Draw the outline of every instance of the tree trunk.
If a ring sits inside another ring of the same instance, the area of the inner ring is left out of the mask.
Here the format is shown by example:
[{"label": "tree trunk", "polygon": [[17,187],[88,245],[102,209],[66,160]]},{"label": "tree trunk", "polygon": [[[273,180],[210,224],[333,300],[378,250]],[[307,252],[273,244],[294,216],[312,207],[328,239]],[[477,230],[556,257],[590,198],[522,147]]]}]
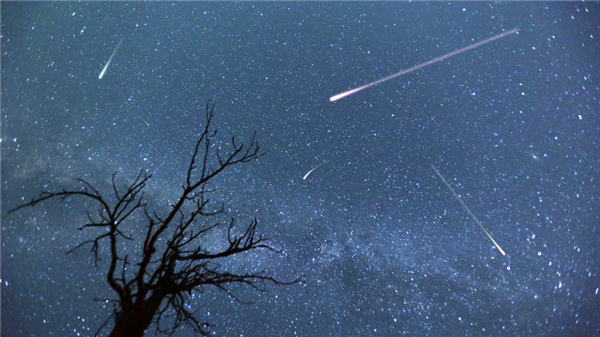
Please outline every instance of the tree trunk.
[{"label": "tree trunk", "polygon": [[158,303],[149,303],[147,302],[133,308],[127,312],[124,312],[116,322],[115,320],[115,325],[112,331],[109,335],[109,337],[142,337],[150,325],[162,301],[158,301]]}]

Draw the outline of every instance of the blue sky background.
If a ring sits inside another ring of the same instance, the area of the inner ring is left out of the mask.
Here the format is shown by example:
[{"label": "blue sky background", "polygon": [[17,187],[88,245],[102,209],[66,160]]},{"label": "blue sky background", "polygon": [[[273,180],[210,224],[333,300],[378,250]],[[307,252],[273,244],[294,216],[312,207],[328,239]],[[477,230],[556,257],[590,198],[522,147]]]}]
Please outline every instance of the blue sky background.
[{"label": "blue sky background", "polygon": [[[44,189],[78,188],[75,178],[82,177],[108,192],[111,174],[116,171],[122,185],[144,168],[153,175],[146,197],[161,213],[177,195],[208,98],[217,102],[215,123],[224,142],[232,135],[247,137],[254,131],[268,155],[251,164],[239,166],[219,178],[215,199],[226,203],[231,214],[243,222],[258,216],[260,228],[285,255],[257,254],[233,263],[250,263],[267,268],[280,278],[304,275],[304,284],[272,288],[265,294],[242,288],[235,292],[253,305],[235,303],[223,293],[208,289],[191,303],[217,336],[550,336],[588,336],[600,334],[599,168],[600,164],[600,7],[599,3],[553,2],[499,3],[485,2],[417,3],[399,2],[82,2],[2,2],[1,38],[2,112],[2,333],[13,336],[91,336],[110,312],[109,306],[92,299],[111,295],[102,272],[94,269],[91,254],[65,255],[66,251],[93,234],[76,231],[85,219],[85,205],[75,201],[64,204],[52,202],[11,214],[6,212]],[[329,97],[515,28],[521,31],[334,102]],[[502,256],[431,168],[434,164],[508,255]],[[97,77],[122,38],[122,42],[102,80]],[[304,181],[302,177],[312,168],[327,161]]]}]

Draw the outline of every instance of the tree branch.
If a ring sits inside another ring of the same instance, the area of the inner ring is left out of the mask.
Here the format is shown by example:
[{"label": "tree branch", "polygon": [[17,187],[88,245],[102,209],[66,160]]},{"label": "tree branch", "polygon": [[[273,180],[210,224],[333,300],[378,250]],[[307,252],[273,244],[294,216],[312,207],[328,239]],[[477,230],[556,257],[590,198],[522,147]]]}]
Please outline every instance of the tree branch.
[{"label": "tree branch", "polygon": [[[254,218],[242,231],[237,231],[235,218],[222,222],[217,220],[226,213],[223,205],[213,208],[208,196],[212,191],[208,184],[231,166],[252,161],[264,155],[254,133],[247,144],[241,143],[233,136],[226,150],[221,149],[217,141],[218,131],[211,126],[215,105],[210,100],[205,107],[205,124],[195,144],[185,175],[181,193],[164,216],[148,211],[143,190],[151,177],[142,170],[131,183],[119,189],[116,178],[117,172],[113,172],[111,180],[112,186],[111,200],[105,197],[90,183],[83,179],[77,179],[82,186],[79,190],[64,190],[57,192],[41,192],[39,196],[9,211],[11,213],[26,207],[33,207],[44,201],[57,198],[62,202],[71,197],[82,197],[96,202],[99,207],[95,216],[86,209],[87,222],[76,229],[81,230],[92,228],[101,231],[95,238],[84,241],[67,251],[68,255],[90,244],[96,269],[102,258],[101,247],[108,239],[109,259],[106,279],[112,289],[117,293],[118,299],[113,301],[113,312],[107,321],[102,324],[101,329],[114,317],[115,324],[111,336],[141,335],[151,322],[156,322],[157,332],[171,335],[183,324],[188,324],[196,333],[205,334],[208,324],[199,321],[186,305],[188,295],[207,286],[213,286],[223,291],[233,298],[243,303],[231,290],[232,285],[247,285],[258,291],[266,291],[265,283],[284,285],[298,283],[299,279],[286,282],[278,280],[263,270],[238,273],[222,270],[216,260],[228,258],[254,250],[263,249],[276,253],[280,252],[267,244],[267,240],[257,233],[258,220]],[[124,227],[125,223],[139,221],[138,212],[146,223],[145,232],[139,236],[144,241],[138,254],[132,254],[123,243],[134,240],[136,232]],[[211,248],[201,240],[207,235],[222,232],[224,237],[221,248]],[[174,320],[170,326],[161,325],[161,321],[168,318]],[[138,255],[140,260],[129,260]]]}]

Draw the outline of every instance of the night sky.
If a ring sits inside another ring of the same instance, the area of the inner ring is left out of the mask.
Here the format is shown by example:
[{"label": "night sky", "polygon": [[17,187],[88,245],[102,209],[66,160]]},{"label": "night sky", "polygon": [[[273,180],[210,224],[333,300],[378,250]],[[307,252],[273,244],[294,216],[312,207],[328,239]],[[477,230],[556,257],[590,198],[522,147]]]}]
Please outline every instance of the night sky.
[{"label": "night sky", "polygon": [[[2,334],[8,336],[91,336],[111,312],[110,305],[92,300],[112,296],[102,270],[94,270],[93,259],[87,248],[72,256],[64,253],[94,233],[75,230],[86,221],[86,205],[77,199],[61,204],[55,200],[8,215],[8,211],[44,190],[78,189],[77,177],[86,179],[108,194],[113,171],[121,187],[143,169],[152,175],[145,198],[163,215],[178,194],[196,137],[201,132],[205,102],[216,101],[214,122],[224,143],[234,134],[247,141],[254,131],[267,155],[252,163],[235,167],[216,180],[213,200],[225,203],[230,214],[243,224],[257,216],[260,229],[283,254],[251,254],[231,263],[251,263],[286,281],[302,275],[303,284],[269,287],[269,293],[234,287],[235,294],[253,304],[239,304],[222,292],[207,288],[190,303],[218,336],[600,336],[600,3],[569,3],[247,2],[181,3],[65,2],[47,3],[1,2],[1,52]],[[329,97],[406,69],[514,28],[520,31],[337,101],[329,102]],[[430,166],[434,165],[505,252],[504,257]],[[119,44],[102,80],[99,74]],[[321,164],[306,180],[301,179],[309,170]],[[190,329],[182,329],[178,336],[191,336]]]}]

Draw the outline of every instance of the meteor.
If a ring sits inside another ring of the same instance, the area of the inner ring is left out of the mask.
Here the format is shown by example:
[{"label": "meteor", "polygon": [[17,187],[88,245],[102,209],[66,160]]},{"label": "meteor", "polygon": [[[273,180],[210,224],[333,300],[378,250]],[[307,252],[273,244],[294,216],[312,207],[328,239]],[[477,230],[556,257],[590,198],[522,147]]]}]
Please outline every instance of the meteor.
[{"label": "meteor", "polygon": [[115,49],[99,75],[98,79],[102,79],[108,68],[113,58],[121,44],[123,37],[122,37],[119,42]]},{"label": "meteor", "polygon": [[318,165],[309,171],[304,175],[303,180],[307,180],[306,179],[313,171],[329,162],[329,160],[325,161],[325,162]]},{"label": "meteor", "polygon": [[146,124],[149,128],[150,126],[150,124],[144,119],[140,116],[134,113],[133,114]]},{"label": "meteor", "polygon": [[468,46],[463,48],[428,61],[417,65],[405,70],[403,70],[397,73],[381,79],[350,90],[333,96],[330,99],[331,103],[368,88],[379,84],[389,80],[403,75],[419,69],[432,64],[439,62],[456,55],[461,53],[475,48],[519,31],[520,29],[516,28],[503,33],[502,33]]},{"label": "meteor", "polygon": [[480,222],[466,205],[458,195],[453,189],[446,181],[437,169],[431,164],[430,164],[433,169],[451,191],[453,194],[459,201],[462,205],[468,212],[480,227],[503,255],[507,255],[505,253],[492,237],[488,232],[482,225]]}]

